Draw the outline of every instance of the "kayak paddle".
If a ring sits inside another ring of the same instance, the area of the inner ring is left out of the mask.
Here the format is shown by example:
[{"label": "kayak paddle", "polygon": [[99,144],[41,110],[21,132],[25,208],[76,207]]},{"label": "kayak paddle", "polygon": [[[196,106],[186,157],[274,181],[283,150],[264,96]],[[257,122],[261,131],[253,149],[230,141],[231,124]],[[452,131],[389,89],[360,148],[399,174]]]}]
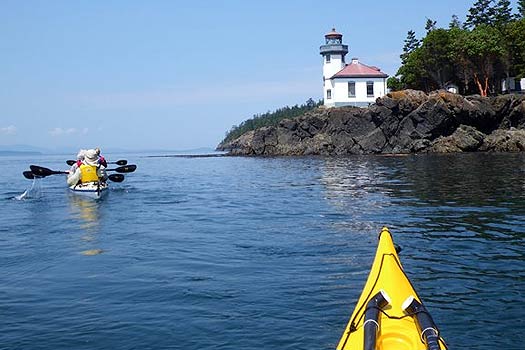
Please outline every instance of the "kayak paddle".
[{"label": "kayak paddle", "polygon": [[125,177],[121,174],[110,174],[108,177],[108,179],[114,182],[123,182]]},{"label": "kayak paddle", "polygon": [[115,171],[119,173],[130,173],[135,171],[137,167],[137,166],[133,164],[131,165],[121,166],[114,169],[106,169],[106,171]]},{"label": "kayak paddle", "polygon": [[26,179],[34,179],[35,177],[31,171],[25,171],[24,170],[23,175]]},{"label": "kayak paddle", "polygon": [[55,171],[47,168],[34,165],[30,165],[30,168],[33,175],[36,176],[44,177],[57,174],[68,174],[68,172],[66,171]]}]

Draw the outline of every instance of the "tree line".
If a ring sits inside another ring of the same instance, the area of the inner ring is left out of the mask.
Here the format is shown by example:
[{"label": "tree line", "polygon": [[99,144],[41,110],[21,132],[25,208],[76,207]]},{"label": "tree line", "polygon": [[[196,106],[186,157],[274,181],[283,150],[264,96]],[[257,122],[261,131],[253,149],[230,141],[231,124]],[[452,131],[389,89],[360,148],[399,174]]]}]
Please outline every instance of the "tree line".
[{"label": "tree line", "polygon": [[510,77],[525,78],[525,0],[517,0],[517,12],[514,14],[509,0],[476,0],[469,11],[463,24],[454,14],[447,28],[438,28],[435,21],[427,18],[425,29],[427,34],[419,40],[413,30],[408,31],[401,56],[401,65],[395,76],[388,79],[388,86],[391,90],[412,89],[422,90],[427,92],[438,89],[444,89],[452,84],[457,86],[462,94],[478,93],[483,96],[500,93],[502,89],[501,82]]},{"label": "tree line", "polygon": [[241,124],[232,126],[232,128],[228,131],[222,143],[233,140],[245,133],[265,126],[277,125],[279,121],[296,117],[301,115],[308,111],[323,105],[323,99],[316,102],[310,97],[304,104],[298,105],[297,104],[291,107],[287,106],[278,109],[274,111],[269,111],[262,114],[256,114],[250,119],[245,120]]}]

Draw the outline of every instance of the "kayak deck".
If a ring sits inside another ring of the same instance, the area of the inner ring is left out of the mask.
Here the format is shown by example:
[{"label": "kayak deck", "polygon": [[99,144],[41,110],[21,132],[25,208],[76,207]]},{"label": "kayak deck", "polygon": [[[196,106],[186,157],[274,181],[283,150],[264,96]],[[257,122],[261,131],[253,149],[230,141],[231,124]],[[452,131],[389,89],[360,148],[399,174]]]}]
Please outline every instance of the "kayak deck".
[{"label": "kayak deck", "polygon": [[[405,273],[400,262],[390,233],[387,228],[383,228],[380,234],[378,246],[374,261],[371,270],[356,307],[337,346],[338,350],[351,350],[364,349],[365,335],[364,327],[367,304],[378,292],[383,291],[388,295],[388,305],[380,309],[377,321],[369,321],[377,324],[377,333],[375,339],[375,350],[420,350],[427,349],[422,333],[429,329],[420,330],[416,318],[404,311],[403,305],[409,297],[413,297],[417,302],[421,303],[420,299]],[[439,337],[436,347],[442,350],[447,349],[446,345],[441,337]],[[439,334],[437,328],[433,326],[432,330]]]}]

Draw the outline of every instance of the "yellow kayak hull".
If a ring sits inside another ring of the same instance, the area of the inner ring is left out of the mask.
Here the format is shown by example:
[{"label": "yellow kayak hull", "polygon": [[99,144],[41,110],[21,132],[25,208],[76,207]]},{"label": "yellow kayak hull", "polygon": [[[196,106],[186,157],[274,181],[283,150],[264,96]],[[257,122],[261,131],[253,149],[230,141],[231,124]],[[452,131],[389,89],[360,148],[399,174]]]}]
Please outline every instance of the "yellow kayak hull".
[{"label": "yellow kayak hull", "polygon": [[[403,303],[411,296],[421,303],[421,300],[403,270],[390,233],[387,228],[383,228],[380,234],[378,246],[371,270],[356,307],[337,346],[337,350],[359,350],[364,349],[364,323],[366,306],[370,299],[380,291],[385,291],[389,298],[389,304],[379,312],[378,328],[375,350],[424,350],[426,347],[415,318],[403,311]],[[439,348],[443,350],[448,348],[440,336],[439,339]]]}]

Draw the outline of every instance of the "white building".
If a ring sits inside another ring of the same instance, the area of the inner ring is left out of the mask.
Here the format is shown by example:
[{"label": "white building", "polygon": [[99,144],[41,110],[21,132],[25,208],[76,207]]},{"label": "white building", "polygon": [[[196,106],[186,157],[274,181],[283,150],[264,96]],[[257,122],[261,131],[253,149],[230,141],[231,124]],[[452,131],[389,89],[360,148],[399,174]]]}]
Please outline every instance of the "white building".
[{"label": "white building", "polygon": [[387,92],[387,85],[386,80],[388,75],[382,72],[377,67],[369,66],[359,62],[358,58],[352,58],[351,63],[345,64],[345,56],[348,52],[348,46],[342,44],[342,35],[333,29],[325,35],[325,45],[320,46],[320,53],[323,57],[323,79],[324,105],[328,107],[333,107],[349,105],[364,107],[368,106],[378,98],[384,96]]},{"label": "white building", "polygon": [[525,78],[518,79],[513,77],[509,78],[502,81],[502,91],[505,93],[525,93]]}]

